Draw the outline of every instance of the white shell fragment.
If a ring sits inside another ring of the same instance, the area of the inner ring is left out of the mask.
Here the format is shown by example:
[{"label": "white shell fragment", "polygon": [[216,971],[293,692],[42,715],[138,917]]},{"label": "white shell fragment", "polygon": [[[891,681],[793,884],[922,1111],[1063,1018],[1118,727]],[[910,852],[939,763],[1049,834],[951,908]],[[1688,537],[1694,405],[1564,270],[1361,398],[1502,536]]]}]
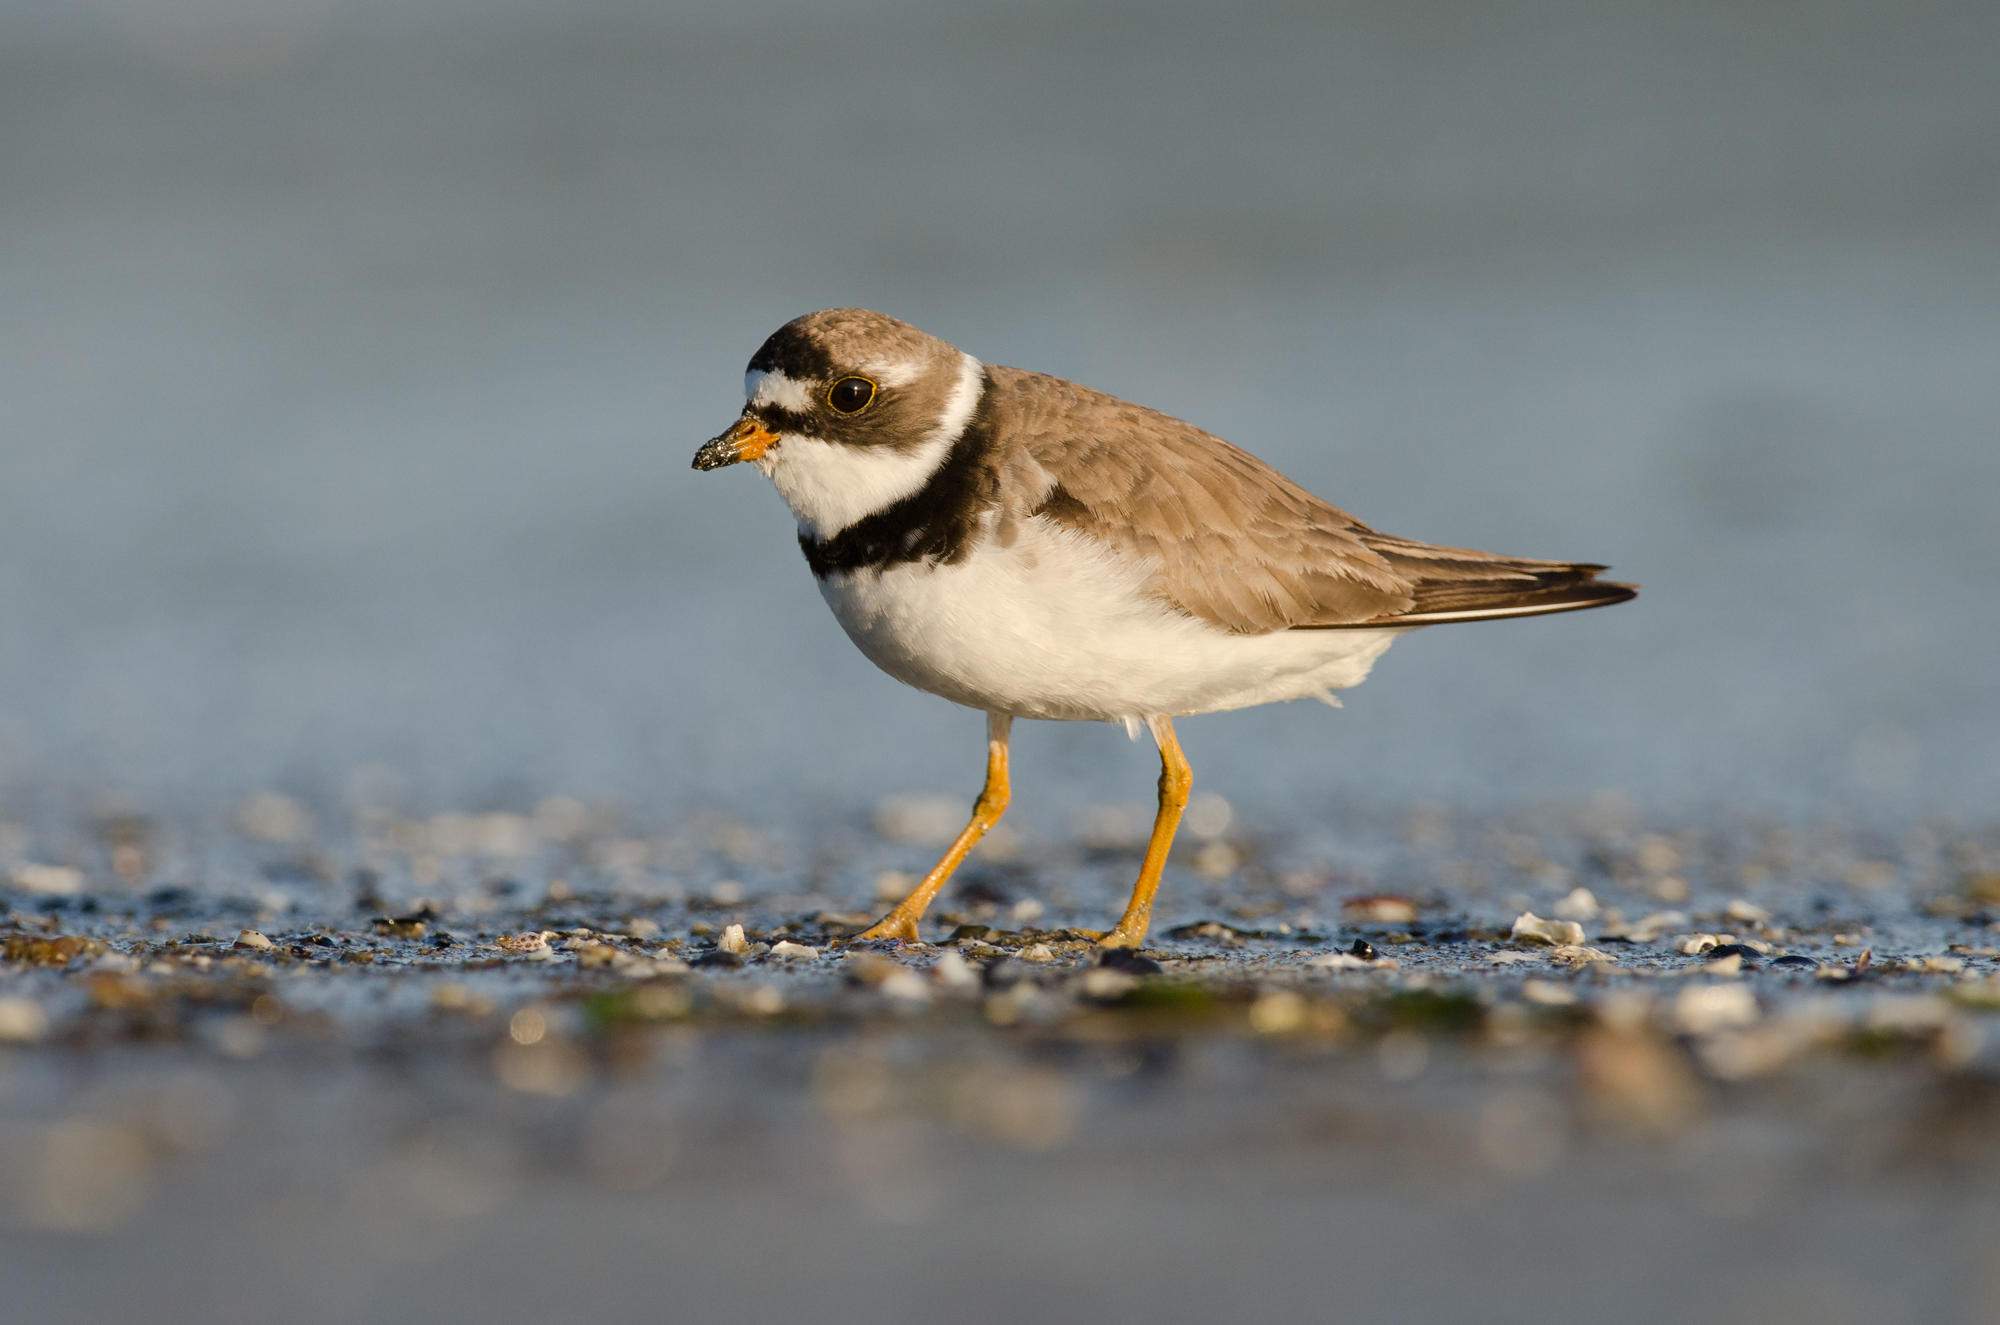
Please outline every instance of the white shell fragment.
[{"label": "white shell fragment", "polygon": [[720,950],[741,955],[748,946],[743,926],[739,923],[727,926],[717,945]]},{"label": "white shell fragment", "polygon": [[1600,912],[1600,906],[1593,893],[1589,889],[1579,886],[1557,902],[1553,910],[1554,916],[1568,920],[1581,921],[1596,918]]},{"label": "white shell fragment", "polygon": [[954,989],[977,989],[980,984],[980,975],[958,952],[948,950],[941,954],[930,970],[932,979],[944,987]]},{"label": "white shell fragment", "polygon": [[1394,959],[1380,958],[1369,960],[1344,952],[1330,952],[1312,958],[1308,965],[1317,969],[1345,970],[1390,969],[1397,967],[1398,963]]},{"label": "white shell fragment", "polygon": [[1107,968],[1093,968],[1084,973],[1083,988],[1087,996],[1098,999],[1111,999],[1126,993],[1139,983],[1137,978],[1127,973]]},{"label": "white shell fragment", "polygon": [[1290,990],[1273,990],[1260,995],[1249,1009],[1248,1018],[1252,1029],[1260,1034],[1272,1035],[1288,1033],[1301,1027],[1306,1020],[1307,1004],[1299,994]]},{"label": "white shell fragment", "polygon": [[1758,1008],[1754,994],[1748,984],[1732,983],[1695,985],[1682,990],[1675,1001],[1673,1015],[1676,1028],[1684,1033],[1699,1035],[1722,1029],[1750,1025],[1758,1019]]},{"label": "white shell fragment", "polygon": [[1574,921],[1540,918],[1529,912],[1525,912],[1514,921],[1510,936],[1516,942],[1556,945],[1581,945],[1586,937],[1582,926]]},{"label": "white shell fragment", "polygon": [[1523,983],[1520,996],[1526,1001],[1546,1006],[1572,1006],[1578,1001],[1574,991],[1548,981],[1532,978]]},{"label": "white shell fragment", "polygon": [[25,998],[8,997],[0,999],[0,1042],[31,1042],[40,1039],[47,1032],[48,1016],[40,1004]]},{"label": "white shell fragment", "polygon": [[771,946],[770,956],[782,960],[810,960],[819,957],[819,950],[813,946],[782,940]]},{"label": "white shell fragment", "polygon": [[8,872],[8,882],[17,890],[38,895],[57,896],[78,894],[84,890],[85,880],[81,870],[70,867],[23,862],[12,866]]},{"label": "white shell fragment", "polygon": [[928,1003],[931,997],[931,990],[922,976],[910,969],[897,967],[886,974],[876,987],[881,994],[891,999],[915,1005]]}]

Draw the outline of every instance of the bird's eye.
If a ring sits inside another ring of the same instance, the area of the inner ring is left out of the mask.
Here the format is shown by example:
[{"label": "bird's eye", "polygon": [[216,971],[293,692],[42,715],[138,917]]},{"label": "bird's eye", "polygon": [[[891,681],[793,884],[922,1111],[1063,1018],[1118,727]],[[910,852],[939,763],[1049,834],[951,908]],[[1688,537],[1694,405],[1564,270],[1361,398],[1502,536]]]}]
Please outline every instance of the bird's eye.
[{"label": "bird's eye", "polygon": [[830,407],[837,413],[844,415],[854,415],[865,409],[875,399],[876,385],[863,377],[847,376],[836,381],[829,390],[827,400]]}]

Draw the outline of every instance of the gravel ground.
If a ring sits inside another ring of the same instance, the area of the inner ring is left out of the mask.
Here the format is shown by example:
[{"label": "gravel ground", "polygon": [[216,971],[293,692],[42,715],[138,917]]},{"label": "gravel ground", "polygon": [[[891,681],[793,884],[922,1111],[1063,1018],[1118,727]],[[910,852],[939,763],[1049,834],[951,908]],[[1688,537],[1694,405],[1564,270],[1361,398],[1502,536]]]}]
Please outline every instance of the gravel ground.
[{"label": "gravel ground", "polygon": [[585,1301],[620,1311],[842,1320],[939,1309],[970,1317],[1261,1319],[1336,1308],[1367,1319],[1597,1318],[1610,1302],[1629,1319],[1983,1320],[2000,1307],[1992,1254],[2000,1237],[2000,885],[1993,830],[1756,825],[1647,831],[1602,802],[1457,823],[1432,810],[1346,824],[1344,862],[1230,835],[1228,807],[1210,801],[1169,875],[1160,925],[1138,963],[1102,966],[1091,943],[1134,859],[1105,815],[1072,844],[997,843],[943,898],[921,945],[848,941],[927,848],[942,806],[889,801],[874,820],[793,843],[711,815],[639,835],[572,801],[546,802],[535,815],[359,816],[352,835],[321,838],[305,805],[267,793],[225,827],[97,820],[83,866],[14,865],[0,987],[0,1204],[11,1227],[0,1260],[25,1319],[94,1321],[140,1308],[165,1319],[525,1318]]}]

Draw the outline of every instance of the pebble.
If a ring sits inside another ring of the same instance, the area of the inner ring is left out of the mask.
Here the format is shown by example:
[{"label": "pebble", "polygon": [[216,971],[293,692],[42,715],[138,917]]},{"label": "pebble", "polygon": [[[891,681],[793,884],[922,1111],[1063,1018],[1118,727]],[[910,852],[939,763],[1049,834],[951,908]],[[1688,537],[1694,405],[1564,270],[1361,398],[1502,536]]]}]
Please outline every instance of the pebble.
[{"label": "pebble", "polygon": [[809,960],[817,958],[820,954],[818,949],[809,945],[782,940],[770,947],[770,956],[782,960]]},{"label": "pebble", "polygon": [[1907,1035],[1914,1035],[1934,1031],[1950,1022],[1956,1015],[1950,1004],[1932,994],[1879,996],[1869,1009],[1865,1024],[1871,1029]]},{"label": "pebble", "polygon": [[732,924],[727,926],[718,942],[718,948],[723,951],[740,955],[749,947],[742,924]]},{"label": "pebble", "polygon": [[271,950],[275,945],[266,935],[254,930],[244,929],[239,934],[233,945],[235,948],[262,951]]},{"label": "pebble", "polygon": [[1604,951],[1578,944],[1559,944],[1551,948],[1547,954],[1547,960],[1567,964],[1574,967],[1596,962],[1615,965],[1617,959]]},{"label": "pebble", "polygon": [[783,1010],[784,1003],[781,991],[773,985],[763,985],[749,991],[738,1001],[739,1010],[752,1015],[763,1016],[773,1015]]},{"label": "pebble", "polygon": [[1770,963],[1772,967],[1815,969],[1819,966],[1818,960],[1802,954],[1788,954],[1776,958]]},{"label": "pebble", "polygon": [[597,969],[611,967],[626,954],[612,945],[594,941],[586,941],[577,945],[575,952],[578,966],[585,969]]},{"label": "pebble", "polygon": [[1715,962],[1732,956],[1738,958],[1743,963],[1752,967],[1758,966],[1762,954],[1755,948],[1743,943],[1728,943],[1709,948],[1701,954],[1707,962]]},{"label": "pebble", "polygon": [[539,951],[545,952],[549,949],[545,933],[532,931],[513,935],[502,935],[497,940],[497,946],[503,951],[516,954],[527,954]]},{"label": "pebble", "polygon": [[34,938],[24,935],[8,936],[0,946],[0,952],[7,961],[17,961],[46,966],[64,966],[79,957],[92,957],[101,955],[108,951],[108,945],[99,940],[84,935],[59,935],[49,938]]},{"label": "pebble", "polygon": [[1363,961],[1372,961],[1377,959],[1378,954],[1375,948],[1364,938],[1357,937],[1348,950],[1348,955]]},{"label": "pebble", "polygon": [[988,964],[984,969],[982,979],[986,987],[996,989],[1012,988],[1026,978],[1027,972],[1020,962],[1010,957],[1002,957]]},{"label": "pebble", "polygon": [[1391,924],[1408,924],[1416,918],[1417,908],[1408,898],[1392,895],[1371,895],[1350,898],[1343,902],[1343,910],[1351,920]]},{"label": "pebble", "polygon": [[1164,974],[1164,968],[1159,962],[1143,955],[1137,949],[1123,948],[1110,948],[1101,951],[1098,963],[1099,967],[1115,970],[1131,976]]},{"label": "pebble", "polygon": [[739,967],[743,964],[743,958],[736,952],[721,948],[717,948],[696,957],[689,965],[698,968],[718,968],[731,969]]},{"label": "pebble", "polygon": [[1038,943],[1025,949],[1018,954],[1021,961],[1028,962],[1044,963],[1053,961],[1055,957],[1054,951],[1046,944]]},{"label": "pebble", "polygon": [[1277,990],[1262,994],[1251,1005],[1248,1015],[1251,1028],[1260,1034],[1282,1034],[1298,1029],[1305,1021],[1307,1007],[1304,999],[1294,991]]}]

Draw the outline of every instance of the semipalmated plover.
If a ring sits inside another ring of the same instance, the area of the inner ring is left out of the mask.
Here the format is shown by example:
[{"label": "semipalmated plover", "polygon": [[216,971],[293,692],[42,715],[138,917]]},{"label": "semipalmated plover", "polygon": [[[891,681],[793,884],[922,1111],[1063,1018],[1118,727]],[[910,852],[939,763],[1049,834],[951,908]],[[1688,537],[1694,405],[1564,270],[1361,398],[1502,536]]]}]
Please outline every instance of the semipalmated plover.
[{"label": "semipalmated plover", "polygon": [[1397,636],[1419,626],[1570,611],[1630,600],[1637,588],[1595,579],[1602,566],[1501,557],[1383,535],[1312,495],[1246,452],[1183,421],[1048,375],[990,365],[896,319],[863,309],[829,309],[783,325],[749,360],[741,418],[695,454],[700,471],[749,460],[771,479],[797,519],[799,542],[824,598],[861,652],[897,680],[988,714],[988,775],[967,827],[911,894],[861,937],[916,940],[925,908],[1009,803],[1008,740],[1014,718],[1106,721],[1151,730],[1162,756],[1158,813],[1130,903],[1103,947],[1138,947],[1192,778],[1173,731],[1172,718],[1310,697],[1337,704],[1332,692],[1359,684]]}]

